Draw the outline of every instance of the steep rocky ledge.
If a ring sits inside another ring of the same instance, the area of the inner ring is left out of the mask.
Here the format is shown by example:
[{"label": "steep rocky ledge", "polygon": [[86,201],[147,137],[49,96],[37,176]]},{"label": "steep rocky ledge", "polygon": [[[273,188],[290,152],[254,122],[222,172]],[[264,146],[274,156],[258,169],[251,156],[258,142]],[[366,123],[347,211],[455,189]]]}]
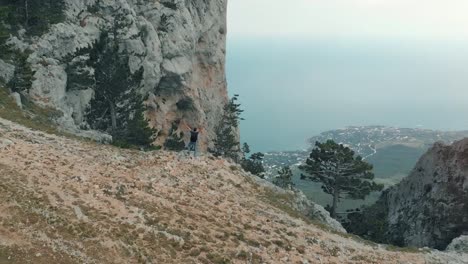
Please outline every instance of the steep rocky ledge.
[{"label": "steep rocky ledge", "polygon": [[[48,31],[38,37],[26,37],[25,32],[21,31],[6,42],[13,51],[27,54],[27,62],[34,74],[31,87],[22,93],[40,105],[57,109],[63,111],[63,117],[59,120],[61,127],[76,133],[93,128],[87,115],[97,89],[93,56],[100,45],[110,40],[116,43],[119,56],[124,57],[128,64],[129,76],[142,70],[137,87],[121,94],[138,95],[145,99],[147,108],[146,115],[158,136],[156,140],[158,145],[163,145],[168,138],[179,138],[182,119],[190,125],[203,127],[207,133],[202,139],[201,147],[206,148],[214,136],[213,129],[220,117],[222,108],[227,99],[225,68],[226,14],[227,0],[199,1],[175,1],[161,0],[147,1],[125,0],[65,0],[65,21],[52,25]],[[1,78],[6,83],[13,77],[15,62],[0,60]],[[121,110],[120,115],[132,115],[132,110],[129,104],[130,98],[115,103]],[[101,115],[105,114],[105,109],[99,110]]]},{"label": "steep rocky ledge", "polygon": [[399,184],[388,191],[383,197],[388,207],[388,236],[393,243],[420,247],[424,246],[443,249],[454,239],[462,235],[468,234],[468,138],[448,146],[441,143],[436,143],[419,161],[410,175]]},{"label": "steep rocky ledge", "polygon": [[[78,141],[31,130],[0,118],[0,263],[22,264],[27,263],[47,264],[52,263],[290,263],[410,263],[415,264],[442,263],[467,264],[468,255],[462,253],[421,250],[410,252],[396,250],[341,233],[334,232],[316,220],[330,219],[327,213],[310,207],[311,203],[295,199],[293,194],[276,189],[264,181],[242,171],[238,166],[219,159],[207,157],[192,159],[178,153],[162,152],[141,152],[116,148],[86,141]],[[295,203],[298,210],[308,209],[309,218],[292,208]],[[462,241],[452,246],[459,251],[464,245]]]}]

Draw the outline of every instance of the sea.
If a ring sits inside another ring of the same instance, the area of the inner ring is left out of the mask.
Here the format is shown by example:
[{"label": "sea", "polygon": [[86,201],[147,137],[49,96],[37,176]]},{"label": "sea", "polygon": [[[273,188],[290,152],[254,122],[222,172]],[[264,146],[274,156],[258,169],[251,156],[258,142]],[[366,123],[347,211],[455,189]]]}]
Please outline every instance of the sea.
[{"label": "sea", "polygon": [[444,130],[468,130],[468,43],[426,39],[416,40],[388,40],[380,39],[368,40],[293,38],[251,38],[233,37],[228,39],[227,50],[227,78],[230,95],[239,94],[242,107],[245,111],[241,125],[241,140],[248,143],[254,151],[266,152],[304,149],[308,147],[307,139],[324,131],[353,126],[377,125]]}]

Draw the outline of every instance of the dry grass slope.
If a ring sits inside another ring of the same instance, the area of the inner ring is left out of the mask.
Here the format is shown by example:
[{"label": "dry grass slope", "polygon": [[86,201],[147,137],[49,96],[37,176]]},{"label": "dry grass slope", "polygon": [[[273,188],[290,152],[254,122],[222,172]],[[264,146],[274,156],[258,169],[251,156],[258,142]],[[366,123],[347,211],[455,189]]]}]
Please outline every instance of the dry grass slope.
[{"label": "dry grass slope", "polygon": [[23,105],[24,109],[20,109],[17,105],[14,100],[9,94],[8,90],[0,85],[0,117],[9,120],[13,120],[18,123],[30,128],[43,131],[48,133],[57,134],[62,134],[54,125],[53,121],[51,120],[60,114],[56,111],[48,109],[44,109],[36,106],[33,103],[27,102]]},{"label": "dry grass slope", "polygon": [[287,206],[290,201],[288,195],[279,195],[256,184],[251,175],[245,173],[236,166],[225,161],[207,157],[194,160],[175,153],[163,152],[139,152],[86,142],[28,129],[0,118],[0,263],[193,263],[426,263],[427,254],[416,252],[398,252],[385,250],[382,246],[363,242],[354,238],[332,233],[309,221]]}]

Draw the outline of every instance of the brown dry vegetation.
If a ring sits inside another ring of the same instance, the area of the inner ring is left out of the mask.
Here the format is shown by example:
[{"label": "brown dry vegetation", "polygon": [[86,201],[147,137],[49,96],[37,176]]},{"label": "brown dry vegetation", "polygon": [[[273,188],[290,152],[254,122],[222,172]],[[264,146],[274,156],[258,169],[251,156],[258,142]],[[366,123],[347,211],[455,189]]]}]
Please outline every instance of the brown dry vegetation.
[{"label": "brown dry vegetation", "polygon": [[287,206],[290,196],[277,194],[256,184],[251,175],[245,173],[236,166],[225,161],[207,157],[194,160],[180,154],[165,152],[140,152],[71,139],[28,129],[0,118],[0,263],[341,263],[425,263],[425,256],[421,253],[399,252],[389,251],[378,245],[360,241],[352,237],[333,233],[309,221]]}]

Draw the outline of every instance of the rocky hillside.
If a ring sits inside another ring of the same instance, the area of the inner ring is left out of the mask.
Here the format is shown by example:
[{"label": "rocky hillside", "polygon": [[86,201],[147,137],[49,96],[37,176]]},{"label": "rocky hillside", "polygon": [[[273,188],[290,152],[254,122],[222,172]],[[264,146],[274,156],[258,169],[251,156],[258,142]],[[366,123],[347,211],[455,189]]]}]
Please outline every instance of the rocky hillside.
[{"label": "rocky hillside", "polygon": [[196,159],[170,152],[142,152],[120,149],[86,141],[69,139],[28,129],[0,118],[0,263],[244,263],[466,263],[466,254],[431,251],[401,252],[336,232],[292,209],[294,194],[276,190],[267,183],[241,171],[238,166],[208,156]]},{"label": "rocky hillside", "polygon": [[169,1],[165,0],[145,1],[123,0],[63,0],[51,1],[39,0],[23,5],[21,1],[0,1],[0,44],[4,44],[0,58],[0,82],[8,86],[20,104],[30,100],[44,107],[60,110],[59,126],[73,132],[101,138],[97,133],[80,133],[84,130],[100,130],[106,132],[111,125],[124,132],[130,127],[129,123],[141,112],[140,105],[144,103],[145,117],[150,120],[150,125],[155,128],[156,145],[164,145],[169,140],[180,140],[182,122],[205,128],[207,134],[203,137],[201,146],[205,149],[214,136],[213,129],[220,117],[222,108],[227,100],[226,80],[225,76],[226,0],[200,1]]},{"label": "rocky hillside", "polygon": [[387,191],[383,198],[388,208],[388,220],[389,226],[388,233],[389,239],[395,243],[420,247],[425,246],[443,249],[455,238],[468,234],[468,139],[457,142],[450,146],[439,143],[435,144],[420,160],[410,175],[399,184]]}]

